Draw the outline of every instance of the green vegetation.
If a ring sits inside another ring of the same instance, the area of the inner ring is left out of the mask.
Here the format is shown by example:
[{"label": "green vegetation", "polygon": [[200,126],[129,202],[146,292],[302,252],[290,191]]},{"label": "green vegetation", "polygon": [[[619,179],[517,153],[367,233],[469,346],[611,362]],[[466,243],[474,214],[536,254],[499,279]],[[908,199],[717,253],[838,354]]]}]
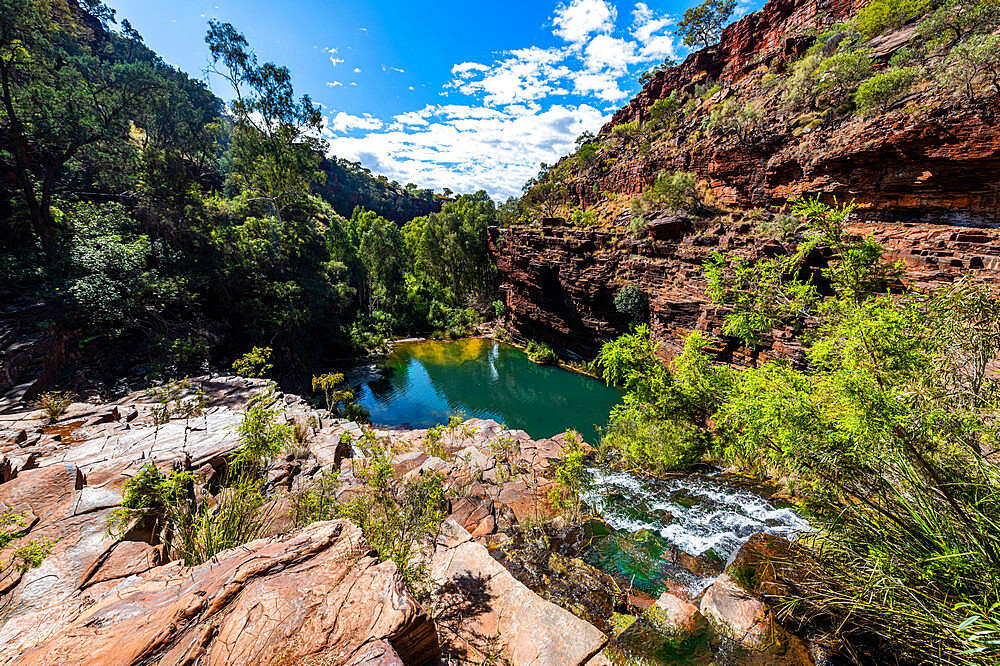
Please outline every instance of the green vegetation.
[{"label": "green vegetation", "polygon": [[646,318],[648,309],[648,298],[639,287],[632,283],[627,283],[618,292],[614,298],[614,304],[617,311],[629,318],[632,323],[639,323]]},{"label": "green vegetation", "polygon": [[[791,258],[748,265],[733,257],[720,255],[709,274],[712,299],[730,307],[725,330],[751,345],[778,325],[805,330],[808,364],[799,368],[786,361],[769,361],[754,369],[735,369],[711,362],[706,338],[693,333],[669,372],[657,362],[645,328],[605,345],[600,357],[606,379],[627,389],[625,403],[612,414],[606,443],[628,463],[658,471],[689,463],[708,453],[752,470],[791,479],[818,531],[802,540],[797,563],[807,575],[797,586],[798,594],[774,597],[783,612],[846,644],[847,649],[877,655],[884,651],[912,663],[990,664],[998,658],[996,603],[1000,600],[1000,532],[995,519],[1000,500],[995,414],[1000,401],[1000,384],[987,367],[1000,350],[1000,303],[982,288],[959,282],[928,294],[888,294],[899,268],[884,261],[882,248],[871,239],[849,236],[842,228],[850,207],[838,208],[803,200],[794,209],[810,231]],[[823,246],[830,264],[816,275],[802,270],[807,250]],[[813,284],[814,279],[829,285],[824,298]]]},{"label": "green vegetation", "polygon": [[738,142],[742,143],[747,141],[760,128],[762,115],[759,109],[752,104],[741,104],[729,98],[721,104],[714,107],[705,122],[705,126],[710,134],[722,136],[735,135]]},{"label": "green vegetation", "polygon": [[563,460],[556,466],[555,482],[548,494],[548,498],[553,507],[560,511],[572,523],[579,522],[582,502],[581,495],[586,488],[587,480],[587,474],[583,464],[585,455],[578,433],[566,431],[563,446]]},{"label": "green vegetation", "polygon": [[[233,101],[228,107],[202,84],[163,62],[125,20],[116,27],[114,12],[95,0],[82,9],[67,0],[0,0],[0,128],[11,141],[0,162],[11,178],[2,192],[6,214],[0,220],[0,296],[4,301],[41,300],[62,314],[56,326],[81,331],[81,358],[97,357],[110,375],[148,364],[150,378],[182,375],[229,363],[250,346],[273,349],[272,363],[281,377],[363,348],[379,349],[391,335],[436,330],[466,333],[496,298],[485,229],[496,222],[496,209],[483,192],[447,200],[415,187],[403,188],[375,178],[360,166],[325,156],[320,108],[307,96],[296,95],[289,69],[257,58],[246,38],[230,24],[212,20],[208,26],[209,67],[231,88]],[[355,209],[358,201],[374,210]]]},{"label": "green vegetation", "polygon": [[165,474],[152,463],[145,464],[136,475],[124,484],[122,507],[114,512],[109,522],[109,533],[119,539],[139,525],[153,533],[174,557],[181,558],[187,566],[199,565],[222,551],[264,536],[272,523],[274,504],[266,493],[264,476],[268,462],[293,442],[292,427],[278,422],[280,411],[272,391],[266,391],[251,398],[243,418],[236,428],[242,446],[221,476],[221,487],[215,488],[207,481],[200,489],[195,485],[202,482],[191,470],[175,469]]},{"label": "green vegetation", "polygon": [[356,462],[353,471],[362,486],[342,501],[337,498],[338,481],[336,471],[328,472],[312,486],[298,495],[295,502],[295,518],[297,526],[335,518],[347,518],[360,527],[366,539],[382,558],[394,560],[405,580],[419,593],[424,586],[426,567],[419,554],[422,547],[436,538],[447,509],[442,475],[431,474],[409,482],[399,482],[394,475],[391,461],[393,453],[389,441],[376,438],[367,432],[362,447],[369,456]]},{"label": "green vegetation", "polygon": [[558,357],[554,350],[547,344],[533,341],[529,341],[525,348],[525,353],[533,362],[541,364],[554,364],[558,362]]},{"label": "green vegetation", "polygon": [[644,233],[646,219],[649,214],[662,212],[677,213],[696,210],[700,205],[697,190],[697,177],[693,172],[675,171],[661,171],[650,186],[643,190],[641,196],[633,198],[631,203],[632,229],[634,237],[639,237]]},{"label": "green vegetation", "polygon": [[[40,566],[45,558],[49,555],[57,540],[42,538],[28,540],[13,550],[10,559],[5,562],[0,561],[0,576],[7,577],[15,570],[22,573]],[[0,550],[4,549],[15,540],[21,539],[28,534],[28,525],[26,513],[20,513],[6,507],[0,514]]]},{"label": "green vegetation", "polygon": [[894,102],[908,93],[919,74],[919,70],[914,67],[893,67],[893,68],[875,75],[859,85],[855,95],[855,99],[858,109],[865,113],[880,112],[884,114]]},{"label": "green vegetation", "polygon": [[855,16],[852,22],[854,27],[867,39],[901,27],[911,19],[924,13],[932,0],[870,0]]},{"label": "green vegetation", "polygon": [[676,32],[682,39],[685,46],[706,48],[718,42],[723,28],[730,20],[736,8],[736,0],[704,0],[700,5],[687,9],[676,28]]},{"label": "green vegetation", "polygon": [[272,351],[270,347],[261,348],[259,347],[255,347],[232,363],[232,368],[237,375],[249,378],[263,378],[273,369],[273,365],[269,361]]}]

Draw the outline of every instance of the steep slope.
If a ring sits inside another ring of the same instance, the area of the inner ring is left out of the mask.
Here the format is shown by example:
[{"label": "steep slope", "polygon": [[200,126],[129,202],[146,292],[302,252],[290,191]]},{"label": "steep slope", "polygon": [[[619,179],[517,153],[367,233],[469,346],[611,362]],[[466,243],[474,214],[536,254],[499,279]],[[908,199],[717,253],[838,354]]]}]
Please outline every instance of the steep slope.
[{"label": "steep slope", "polygon": [[[494,249],[514,333],[554,343],[564,351],[592,358],[600,342],[623,330],[630,321],[614,307],[614,295],[627,283],[637,284],[650,300],[650,320],[664,356],[670,357],[685,333],[696,329],[718,334],[722,318],[707,301],[701,265],[710,252],[721,249],[751,257],[784,252],[797,233],[785,215],[790,199],[815,195],[858,204],[848,231],[875,235],[906,268],[907,282],[923,289],[964,276],[995,283],[1000,240],[1000,135],[994,125],[1000,101],[986,79],[976,79],[974,100],[946,82],[945,70],[954,73],[953,44],[936,42],[925,13],[866,36],[847,26],[865,3],[806,0],[770,0],[763,9],[726,28],[719,45],[691,54],[682,64],[658,72],[583,150],[562,160],[539,180],[545,185],[528,193],[526,201],[549,203],[547,217],[529,209],[525,225],[494,231]],[[634,202],[662,173],[692,172],[698,181],[697,201],[681,214],[658,202]],[[857,110],[853,92],[865,78],[900,69],[917,73],[876,108]],[[777,331],[761,349],[742,349],[733,341],[724,342],[719,354],[731,363],[752,363],[761,355],[796,356],[798,347],[788,331]],[[865,56],[857,71],[841,65],[859,52]],[[559,192],[558,217],[552,217],[551,193]],[[629,209],[641,206],[641,222]],[[833,77],[838,73],[848,81],[840,86]],[[987,22],[986,40],[995,25]]]}]

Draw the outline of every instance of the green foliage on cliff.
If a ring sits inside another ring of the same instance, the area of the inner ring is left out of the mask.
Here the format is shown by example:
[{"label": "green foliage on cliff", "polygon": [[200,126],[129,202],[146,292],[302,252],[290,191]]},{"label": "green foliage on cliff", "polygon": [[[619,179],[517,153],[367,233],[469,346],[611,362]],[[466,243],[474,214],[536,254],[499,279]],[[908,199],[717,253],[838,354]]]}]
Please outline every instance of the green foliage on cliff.
[{"label": "green foliage on cliff", "polygon": [[[799,565],[807,574],[797,585],[798,595],[774,597],[785,614],[832,632],[852,650],[876,656],[883,650],[916,663],[989,664],[1000,655],[995,639],[1000,588],[1000,470],[998,466],[1000,383],[990,367],[1000,352],[1000,302],[983,288],[961,282],[927,294],[888,292],[899,272],[873,240],[844,234],[845,210],[810,201],[798,204],[796,211],[812,231],[802,245],[825,248],[830,264],[818,274],[806,270],[804,253],[780,267],[768,260],[750,266],[725,256],[713,268],[713,297],[728,305],[727,329],[750,344],[761,340],[770,326],[798,324],[806,329],[807,357],[802,367],[783,360],[767,361],[758,368],[738,370],[712,363],[704,337],[694,333],[669,372],[657,365],[645,329],[607,344],[600,354],[606,378],[627,388],[626,403],[612,414],[607,438],[629,463],[657,471],[698,458],[698,446],[748,469],[792,480],[819,532],[805,538]],[[813,281],[826,285],[823,298],[812,288]]]}]

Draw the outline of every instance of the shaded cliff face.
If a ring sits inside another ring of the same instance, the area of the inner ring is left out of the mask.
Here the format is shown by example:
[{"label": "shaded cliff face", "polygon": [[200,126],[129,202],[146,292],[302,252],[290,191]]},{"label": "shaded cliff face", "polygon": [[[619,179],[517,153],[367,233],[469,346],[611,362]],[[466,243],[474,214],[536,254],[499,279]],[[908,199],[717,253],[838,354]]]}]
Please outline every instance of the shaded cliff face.
[{"label": "shaded cliff face", "polygon": [[[601,159],[588,169],[573,155],[556,165],[570,195],[563,215],[578,207],[591,210],[597,222],[587,228],[527,226],[494,230],[493,245],[513,331],[525,337],[546,340],[566,352],[592,359],[602,342],[627,329],[629,323],[614,307],[614,295],[627,283],[638,285],[650,301],[650,323],[665,360],[675,355],[690,330],[720,334],[723,315],[707,301],[702,263],[711,250],[728,251],[752,258],[788,251],[781,243],[763,235],[754,220],[772,216],[793,199],[813,195],[857,203],[849,232],[877,237],[892,258],[905,261],[907,285],[926,289],[967,276],[993,284],[1000,276],[1000,134],[994,127],[1000,104],[996,95],[971,108],[935,82],[926,80],[882,113],[855,114],[851,105],[821,102],[803,110],[783,103],[781,81],[788,81],[790,66],[815,43],[815,36],[850,18],[864,2],[845,0],[770,0],[761,11],[727,27],[718,46],[692,54],[681,64],[658,73],[627,106],[618,111],[594,142]],[[629,233],[628,201],[649,186],[661,171],[690,170],[698,177],[700,198],[715,212],[701,219],[683,219],[652,211],[648,234],[636,241]],[[720,359],[745,366],[775,355],[801,359],[801,348],[791,331],[776,331],[763,347],[750,350],[723,338],[718,349]],[[617,139],[611,129],[626,122],[649,126],[653,104],[677,91],[684,101],[683,111],[644,143]],[[876,72],[885,69],[891,56],[916,38],[915,22],[864,43]],[[708,130],[710,113],[726,104],[757,109],[756,125],[741,136]]]},{"label": "shaded cliff face", "polygon": [[[667,238],[632,241],[615,232],[557,227],[493,229],[492,246],[504,281],[502,288],[513,330],[526,338],[548,340],[565,352],[588,359],[595,357],[601,343],[627,330],[631,322],[614,308],[614,295],[627,283],[637,284],[649,298],[650,322],[654,338],[660,342],[659,353],[666,362],[681,350],[684,337],[695,329],[721,337],[722,312],[707,299],[702,263],[712,250],[727,251],[752,259],[786,252],[785,244],[751,235],[752,224],[736,214],[699,231],[679,221],[672,231],[665,223]],[[1000,287],[1000,230],[908,223],[859,223],[848,228],[847,232],[871,234],[886,247],[889,261],[903,261],[908,282],[915,289],[931,289],[969,276]],[[757,349],[746,348],[731,338],[722,338],[716,350],[720,360],[739,365],[755,365],[765,359],[781,357],[803,360],[802,347],[791,330],[775,330],[767,341]],[[812,259],[815,270],[825,265],[822,255]]]}]

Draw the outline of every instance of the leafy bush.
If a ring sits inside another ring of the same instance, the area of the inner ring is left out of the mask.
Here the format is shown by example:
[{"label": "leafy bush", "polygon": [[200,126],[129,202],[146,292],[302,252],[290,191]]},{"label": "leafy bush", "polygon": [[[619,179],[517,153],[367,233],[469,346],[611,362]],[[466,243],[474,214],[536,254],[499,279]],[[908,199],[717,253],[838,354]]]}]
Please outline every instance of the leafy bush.
[{"label": "leafy bush", "polygon": [[272,523],[274,503],[267,497],[263,477],[265,460],[280,453],[283,446],[291,440],[291,426],[275,422],[279,411],[271,406],[274,402],[273,394],[268,392],[251,398],[241,423],[236,427],[242,446],[231,462],[222,480],[222,487],[213,495],[210,487],[195,490],[196,477],[190,470],[175,470],[165,475],[152,463],[143,466],[137,475],[124,483],[122,507],[110,516],[108,532],[120,539],[136,522],[147,522],[153,533],[157,534],[172,555],[181,559],[189,566],[200,564],[222,551],[264,536]]},{"label": "leafy bush", "polygon": [[[24,573],[30,569],[39,567],[45,558],[49,555],[57,540],[42,538],[29,540],[11,552],[11,558],[6,562],[0,562],[0,576],[7,577],[14,570]],[[0,550],[5,549],[10,543],[27,535],[27,522],[25,513],[20,513],[5,507],[0,513]]]},{"label": "leafy bush", "polygon": [[930,0],[871,0],[854,16],[853,25],[858,31],[867,38],[872,38],[889,30],[901,27],[911,19],[924,13],[931,4]]},{"label": "leafy bush", "polygon": [[860,84],[855,94],[856,103],[860,111],[864,113],[880,112],[885,113],[894,102],[908,93],[919,74],[919,70],[914,67],[895,67],[884,72],[879,73]]},{"label": "leafy bush", "polygon": [[570,220],[573,225],[577,227],[586,228],[595,225],[597,222],[597,216],[596,211],[592,210],[584,211],[578,210],[574,210]]},{"label": "leafy bush", "polygon": [[1000,94],[1000,35],[976,35],[953,47],[938,70],[941,83],[948,88],[960,93],[970,104],[976,104],[982,101],[983,82],[991,84],[996,94]]},{"label": "leafy bush", "polygon": [[856,50],[836,53],[825,60],[818,66],[813,75],[817,80],[817,92],[828,95],[836,103],[840,103],[847,94],[856,88],[858,84],[871,76],[873,71],[871,58],[866,50]]},{"label": "leafy bush", "polygon": [[685,95],[675,90],[666,97],[655,102],[649,111],[650,120],[656,127],[661,129],[671,126],[680,114],[685,104]]},{"label": "leafy bush", "polygon": [[505,312],[505,306],[504,302],[500,300],[493,301],[494,318],[498,320],[503,319]]},{"label": "leafy bush", "polygon": [[648,299],[638,286],[632,283],[628,283],[618,291],[614,298],[614,303],[615,307],[618,312],[627,316],[632,322],[638,322],[644,319],[646,315],[648,306]]},{"label": "leafy bush", "polygon": [[525,348],[525,352],[532,361],[541,364],[554,364],[558,362],[558,357],[552,348],[546,344],[533,341],[529,341]]},{"label": "leafy bush", "polygon": [[[1000,531],[995,516],[1000,507],[1000,474],[994,454],[1000,439],[994,416],[1000,397],[1000,381],[985,370],[1000,351],[1000,302],[983,287],[961,282],[926,294],[885,295],[886,280],[899,273],[872,241],[843,233],[844,210],[805,200],[794,208],[814,232],[801,246],[825,245],[831,261],[823,272],[833,295],[787,316],[809,321],[816,333],[810,342],[806,367],[772,360],[757,368],[736,370],[711,363],[704,351],[705,339],[693,334],[670,374],[657,365],[647,338],[634,335],[606,345],[600,356],[608,381],[624,382],[629,394],[609,432],[627,460],[654,467],[690,457],[700,437],[731,462],[759,472],[793,476],[817,531],[800,540],[794,564],[797,569],[795,593],[766,592],[782,611],[852,651],[879,661],[884,656],[920,663],[987,665],[998,659],[996,600],[1000,599]],[[733,308],[726,325],[746,342],[753,342],[754,330],[744,325],[751,310],[783,308],[769,303],[807,290],[798,262],[771,276],[768,290],[747,289],[750,298],[725,301]],[[715,280],[731,286],[745,281],[735,273],[753,271],[726,257]],[[681,429],[658,439],[661,431],[648,432],[669,418],[679,419]]]},{"label": "leafy bush", "polygon": [[572,523],[579,520],[582,501],[581,496],[587,486],[587,476],[583,465],[584,453],[579,435],[574,432],[566,431],[563,447],[563,460],[556,466],[555,483],[548,493],[548,498],[552,506],[564,514]]},{"label": "leafy bush", "polygon": [[234,468],[252,475],[260,474],[268,460],[277,456],[292,439],[292,426],[277,422],[277,418],[281,412],[272,390],[250,397],[245,414],[236,428],[242,446],[233,461]]},{"label": "leafy bush", "polygon": [[673,172],[661,171],[650,186],[643,190],[641,197],[633,198],[632,207],[633,218],[644,217],[647,213],[659,211],[679,212],[683,210],[693,208],[699,204],[697,193],[697,176],[691,172],[677,171]]},{"label": "leafy bush", "polygon": [[759,129],[761,122],[761,112],[751,103],[741,104],[732,99],[728,99],[714,107],[705,122],[705,127],[711,135],[724,136],[734,134],[739,142],[744,142]]},{"label": "leafy bush", "polygon": [[380,558],[393,560],[408,583],[420,589],[426,577],[426,566],[418,556],[424,546],[435,539],[447,510],[442,476],[436,473],[410,482],[399,482],[393,473],[391,447],[388,441],[369,437],[366,446],[368,457],[357,462],[354,468],[354,475],[361,485],[353,487],[346,500],[337,500],[338,478],[335,470],[323,475],[319,480],[299,494],[295,502],[296,525],[304,525],[317,520],[325,520],[337,517],[347,518],[360,527],[368,543],[379,552]]},{"label": "leafy bush", "polygon": [[254,346],[251,350],[232,363],[232,368],[237,375],[249,378],[261,378],[266,376],[273,368],[273,364],[268,362],[272,353],[272,348],[268,347],[263,348]]},{"label": "leafy bush", "polygon": [[801,222],[797,217],[783,213],[779,213],[769,217],[764,217],[755,221],[756,232],[764,236],[781,240],[786,240],[793,237],[801,224]]}]

